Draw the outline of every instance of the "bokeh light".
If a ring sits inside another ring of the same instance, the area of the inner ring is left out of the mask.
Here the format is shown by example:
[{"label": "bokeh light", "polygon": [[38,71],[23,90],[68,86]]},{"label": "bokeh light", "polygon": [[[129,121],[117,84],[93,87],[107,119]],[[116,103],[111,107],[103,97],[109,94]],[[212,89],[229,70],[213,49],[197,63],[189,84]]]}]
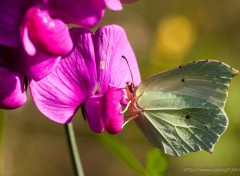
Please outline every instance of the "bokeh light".
[{"label": "bokeh light", "polygon": [[195,39],[195,32],[191,23],[186,17],[182,16],[171,16],[173,17],[168,17],[159,22],[156,33],[155,38],[156,39],[154,47],[152,52],[151,61],[153,65],[160,64],[159,67],[160,67],[168,62],[173,62],[177,64],[182,62],[183,59],[186,54],[191,48],[194,43]]}]

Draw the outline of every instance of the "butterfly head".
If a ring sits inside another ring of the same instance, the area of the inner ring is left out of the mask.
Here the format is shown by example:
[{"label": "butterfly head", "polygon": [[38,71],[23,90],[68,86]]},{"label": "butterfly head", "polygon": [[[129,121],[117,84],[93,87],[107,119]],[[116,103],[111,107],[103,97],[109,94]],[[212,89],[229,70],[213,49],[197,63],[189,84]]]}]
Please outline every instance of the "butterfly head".
[{"label": "butterfly head", "polygon": [[125,83],[127,84],[127,88],[126,86],[127,92],[128,92],[132,94],[134,94],[135,90],[135,88],[134,83],[130,82]]}]

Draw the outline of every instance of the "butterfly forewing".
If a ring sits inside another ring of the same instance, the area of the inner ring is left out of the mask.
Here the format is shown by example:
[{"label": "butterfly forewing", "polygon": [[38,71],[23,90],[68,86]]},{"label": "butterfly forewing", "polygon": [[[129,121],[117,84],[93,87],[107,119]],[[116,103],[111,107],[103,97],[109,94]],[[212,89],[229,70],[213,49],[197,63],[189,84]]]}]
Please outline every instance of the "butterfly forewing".
[{"label": "butterfly forewing", "polygon": [[136,122],[143,132],[153,145],[160,148],[166,153],[171,155],[178,156],[193,151],[204,150],[212,152],[214,145],[227,127],[228,121],[226,114],[223,109],[225,104],[229,83],[233,76],[239,72],[222,63],[217,61],[197,61],[199,62],[190,63],[175,69],[154,75],[141,83],[136,92],[137,102],[138,107],[143,110],[138,118],[136,118]]},{"label": "butterfly forewing", "polygon": [[[150,77],[141,83],[138,88],[136,92],[136,97],[143,95],[148,92],[162,92],[166,93],[169,92],[181,95],[186,95],[203,99],[211,102],[223,108],[225,103],[229,82],[233,76],[239,72],[231,68],[225,64],[217,61],[198,61],[181,66],[175,69],[160,73]],[[145,108],[139,102],[138,104],[139,106]]]}]

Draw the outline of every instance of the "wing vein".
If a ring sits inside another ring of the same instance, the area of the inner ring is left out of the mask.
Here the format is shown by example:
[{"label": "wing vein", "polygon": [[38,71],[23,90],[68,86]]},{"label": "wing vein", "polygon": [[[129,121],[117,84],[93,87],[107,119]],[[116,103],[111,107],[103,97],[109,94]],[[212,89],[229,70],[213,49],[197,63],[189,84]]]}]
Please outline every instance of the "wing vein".
[{"label": "wing vein", "polygon": [[[194,148],[193,148],[187,143],[188,142],[184,140],[179,133],[177,127],[175,125],[175,129],[177,134],[182,141],[186,144],[194,151]],[[187,151],[189,150],[185,149],[186,152],[189,152]]]},{"label": "wing vein", "polygon": [[[147,114],[145,114],[148,118],[148,119],[154,127],[160,134],[163,138],[164,140],[165,138],[165,140],[177,155],[180,156],[180,154],[178,152],[171,144],[164,136],[161,132],[162,131],[159,131],[157,127],[156,127],[154,122],[150,120],[152,119],[150,118],[149,118]],[[162,120],[161,118],[160,120]]]},{"label": "wing vein", "polygon": [[[195,135],[193,131],[190,130],[192,129],[187,128],[190,132],[191,133],[192,133],[195,138],[199,141],[208,149],[209,148],[199,137]],[[198,145],[200,149],[204,149],[202,147]],[[212,144],[210,141],[209,142]]]},{"label": "wing vein", "polygon": [[[164,119],[160,118],[159,119],[175,127],[189,128],[187,129],[192,128],[194,128],[199,130],[203,132],[213,139],[215,141],[213,136],[212,136],[205,131],[200,128],[192,126],[193,125],[189,126],[183,126],[175,125]],[[151,114],[154,116],[158,118],[159,117],[154,114]],[[219,137],[218,133],[217,136],[218,137]]]}]

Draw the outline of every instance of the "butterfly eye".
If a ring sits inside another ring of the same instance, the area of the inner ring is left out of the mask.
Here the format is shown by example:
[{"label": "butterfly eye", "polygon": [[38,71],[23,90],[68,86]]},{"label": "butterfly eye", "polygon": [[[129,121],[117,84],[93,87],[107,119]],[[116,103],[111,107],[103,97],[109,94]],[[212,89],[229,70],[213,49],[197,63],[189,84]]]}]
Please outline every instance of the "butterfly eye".
[{"label": "butterfly eye", "polygon": [[134,93],[135,91],[135,87],[133,83],[132,82],[128,82],[126,83],[128,88],[130,92],[130,93]]}]

